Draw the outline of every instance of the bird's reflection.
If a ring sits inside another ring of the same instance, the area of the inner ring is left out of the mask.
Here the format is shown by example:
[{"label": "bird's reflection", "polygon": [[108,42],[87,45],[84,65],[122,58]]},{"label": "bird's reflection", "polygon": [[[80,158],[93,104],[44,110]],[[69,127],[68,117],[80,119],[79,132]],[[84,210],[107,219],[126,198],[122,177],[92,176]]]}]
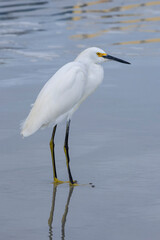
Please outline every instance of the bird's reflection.
[{"label": "bird's reflection", "polygon": [[[53,238],[53,228],[52,226],[54,214],[56,199],[57,189],[58,185],[56,184],[54,184],[53,187],[53,192],[52,203],[51,207],[50,214],[48,221],[49,229],[49,239],[52,240]],[[65,226],[68,212],[70,200],[73,192],[74,186],[69,186],[69,191],[68,196],[65,207],[64,213],[62,217],[61,224],[61,239],[64,240],[65,238]]]}]

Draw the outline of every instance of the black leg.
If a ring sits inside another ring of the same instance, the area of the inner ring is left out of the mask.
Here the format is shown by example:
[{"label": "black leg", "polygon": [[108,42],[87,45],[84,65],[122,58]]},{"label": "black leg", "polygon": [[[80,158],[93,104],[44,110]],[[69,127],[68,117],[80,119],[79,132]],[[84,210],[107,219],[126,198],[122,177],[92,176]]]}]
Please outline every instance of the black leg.
[{"label": "black leg", "polygon": [[52,161],[53,169],[53,173],[54,181],[58,180],[57,179],[56,165],[55,161],[54,146],[55,146],[54,141],[55,134],[57,126],[56,124],[53,129],[52,136],[50,142],[50,146]]},{"label": "black leg", "polygon": [[68,169],[69,180],[71,184],[75,184],[74,183],[71,173],[69,162],[70,162],[69,153],[68,141],[69,135],[70,121],[71,120],[67,121],[66,130],[65,140],[64,145],[64,150],[66,158],[67,169]]}]

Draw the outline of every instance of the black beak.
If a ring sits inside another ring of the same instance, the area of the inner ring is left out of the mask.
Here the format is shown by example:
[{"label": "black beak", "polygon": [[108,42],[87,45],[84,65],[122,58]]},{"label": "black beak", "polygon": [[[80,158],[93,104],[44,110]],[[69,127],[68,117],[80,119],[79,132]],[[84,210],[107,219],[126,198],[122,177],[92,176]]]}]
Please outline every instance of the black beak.
[{"label": "black beak", "polygon": [[126,64],[131,64],[128,62],[123,60],[112,56],[107,54],[108,55],[102,57],[110,60],[111,60],[120,62]]}]

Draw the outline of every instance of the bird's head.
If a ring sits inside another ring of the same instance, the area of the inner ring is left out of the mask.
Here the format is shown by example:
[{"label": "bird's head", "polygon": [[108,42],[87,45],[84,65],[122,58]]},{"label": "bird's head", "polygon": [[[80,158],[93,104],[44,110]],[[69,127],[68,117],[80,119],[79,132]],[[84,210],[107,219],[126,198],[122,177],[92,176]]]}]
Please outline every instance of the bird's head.
[{"label": "bird's head", "polygon": [[95,63],[99,64],[104,62],[108,60],[118,61],[119,62],[127,64],[131,64],[128,62],[123,60],[112,56],[108,54],[101,49],[96,47],[90,47],[92,48],[88,48],[80,53],[76,59],[76,61],[80,61],[88,63]]}]

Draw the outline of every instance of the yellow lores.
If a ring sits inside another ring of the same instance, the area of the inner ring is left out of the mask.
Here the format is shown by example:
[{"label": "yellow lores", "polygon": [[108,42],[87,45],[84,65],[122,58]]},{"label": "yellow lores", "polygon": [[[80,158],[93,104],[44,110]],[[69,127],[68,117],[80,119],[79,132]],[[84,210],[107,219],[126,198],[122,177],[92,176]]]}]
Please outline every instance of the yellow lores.
[{"label": "yellow lores", "polygon": [[96,53],[98,57],[108,56],[107,55],[106,53],[102,53],[98,52]]}]

